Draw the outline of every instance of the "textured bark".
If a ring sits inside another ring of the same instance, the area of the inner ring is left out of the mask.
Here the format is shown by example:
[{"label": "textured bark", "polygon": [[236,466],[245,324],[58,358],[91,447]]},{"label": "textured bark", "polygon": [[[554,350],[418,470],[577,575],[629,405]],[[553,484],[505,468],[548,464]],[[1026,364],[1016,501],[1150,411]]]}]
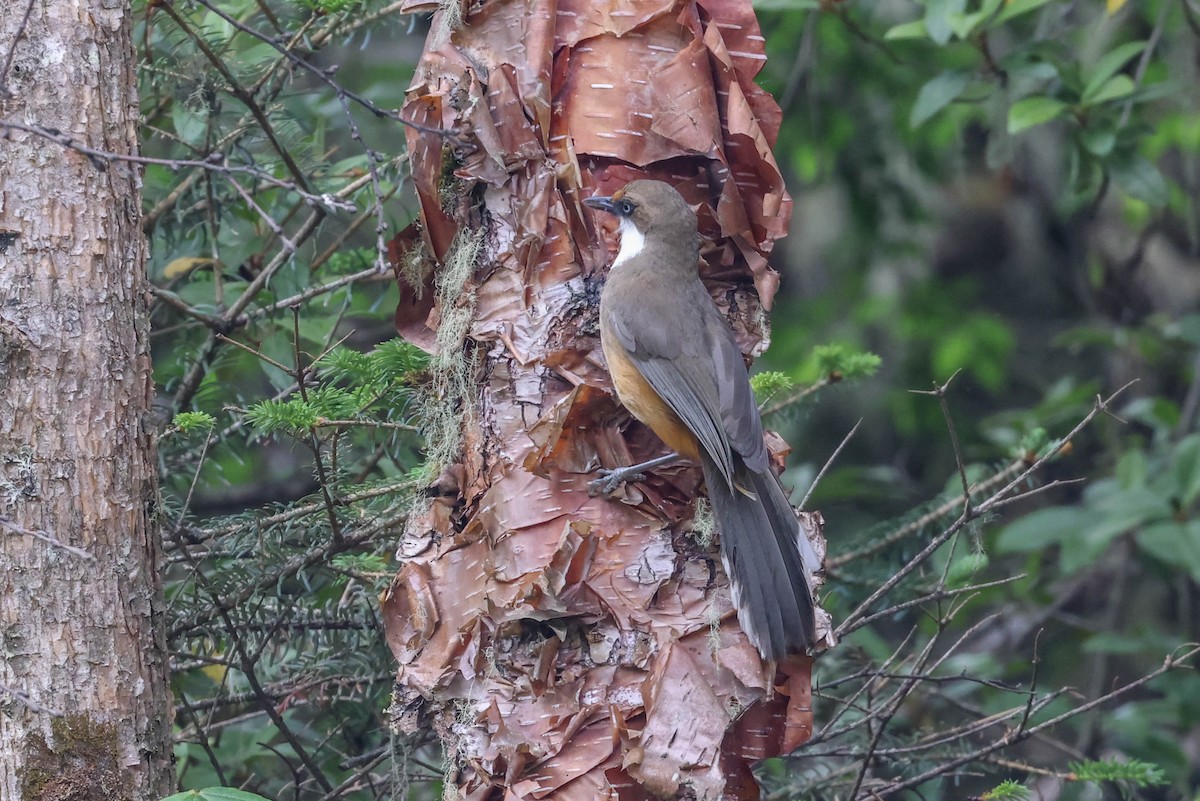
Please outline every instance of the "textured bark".
[{"label": "textured bark", "polygon": [[[765,345],[764,313],[779,282],[766,257],[786,229],[791,203],[770,150],[780,120],[777,105],[752,81],[764,60],[762,38],[748,0],[491,0],[463,6],[457,29],[440,9],[405,108],[413,121],[459,133],[453,141],[410,130],[408,141],[421,208],[422,247],[434,262],[424,292],[411,291],[396,315],[400,332],[416,344],[440,348],[435,362],[443,372],[477,364],[472,382],[441,381],[442,390],[470,386],[463,398],[444,392],[463,434],[461,456],[446,467],[433,508],[409,525],[402,568],[384,601],[390,643],[399,661],[394,722],[403,731],[434,725],[450,750],[459,789],[466,798],[640,799],[650,797],[755,798],[752,762],[796,748],[811,734],[809,658],[793,658],[771,673],[736,625],[715,545],[691,532],[701,477],[693,466],[675,465],[624,489],[620,500],[589,498],[586,487],[595,470],[661,454],[662,444],[621,410],[613,398],[597,335],[597,298],[614,238],[579,201],[645,175],[670,181],[697,207],[705,245],[701,274],[749,353]],[[821,553],[819,514],[801,518]],[[462,335],[445,336],[446,326],[467,314]],[[410,285],[420,283],[411,256],[403,273]],[[395,244],[420,248],[416,229]]]},{"label": "textured bark", "polygon": [[[160,798],[172,789],[169,689],[167,683],[155,511],[155,457],[147,421],[152,393],[138,171],[127,164],[99,162],[24,132],[8,131],[0,144],[0,254],[0,684],[0,799],[16,801]],[[16,40],[27,2],[0,3],[0,60],[15,45],[0,116],[18,123],[57,129],[93,148],[127,155],[137,152],[136,64],[130,36],[130,10],[125,0],[36,0],[21,39]],[[90,560],[62,545],[92,554]]]}]

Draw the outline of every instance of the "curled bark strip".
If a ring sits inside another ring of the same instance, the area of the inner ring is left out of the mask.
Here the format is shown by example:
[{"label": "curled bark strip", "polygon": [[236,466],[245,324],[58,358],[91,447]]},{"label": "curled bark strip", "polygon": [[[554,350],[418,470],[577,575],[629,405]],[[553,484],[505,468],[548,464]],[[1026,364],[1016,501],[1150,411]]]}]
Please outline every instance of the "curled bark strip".
[{"label": "curled bark strip", "polygon": [[[421,207],[420,224],[397,249],[424,248],[431,268],[448,260],[460,230],[487,230],[469,286],[474,305],[466,346],[478,353],[479,396],[463,412],[460,504],[439,497],[429,512],[411,517],[401,569],[383,603],[390,643],[398,658],[396,725],[405,729],[433,722],[458,768],[454,778],[465,798],[631,799],[685,795],[701,799],[758,797],[749,765],[801,745],[812,731],[809,658],[766,667],[737,626],[715,545],[690,532],[701,481],[687,463],[668,467],[625,489],[619,500],[588,497],[592,471],[660,454],[662,443],[623,413],[612,397],[596,328],[600,280],[616,240],[580,202],[646,175],[672,182],[697,209],[706,239],[702,275],[750,353],[765,345],[757,309],[770,306],[779,281],[766,258],[786,231],[792,205],[771,152],[781,116],[773,100],[753,83],[765,59],[762,36],[747,0],[557,0],[491,0],[467,7],[412,1],[408,11],[436,10],[430,39],[406,100],[405,116],[424,125],[457,132],[455,141],[406,130]],[[446,312],[404,283],[400,332],[427,347]],[[823,552],[819,515],[809,515],[803,528]]]}]

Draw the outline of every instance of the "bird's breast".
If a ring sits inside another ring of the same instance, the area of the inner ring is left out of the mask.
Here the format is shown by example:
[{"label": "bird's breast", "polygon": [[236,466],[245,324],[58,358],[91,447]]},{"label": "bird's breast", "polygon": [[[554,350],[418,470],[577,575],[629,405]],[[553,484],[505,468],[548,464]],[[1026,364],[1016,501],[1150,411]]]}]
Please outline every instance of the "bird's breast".
[{"label": "bird's breast", "polygon": [[644,377],[634,361],[620,344],[616,336],[601,318],[601,342],[615,390],[622,403],[634,417],[652,429],[669,448],[686,458],[695,460],[699,458],[699,449],[697,439],[678,416]]}]

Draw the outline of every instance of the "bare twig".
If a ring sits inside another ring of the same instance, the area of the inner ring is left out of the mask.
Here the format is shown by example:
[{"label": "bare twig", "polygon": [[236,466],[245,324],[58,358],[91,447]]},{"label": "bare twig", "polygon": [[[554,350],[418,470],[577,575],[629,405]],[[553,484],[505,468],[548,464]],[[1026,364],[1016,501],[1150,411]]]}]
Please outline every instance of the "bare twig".
[{"label": "bare twig", "polygon": [[26,528],[19,525],[6,516],[0,514],[0,527],[12,534],[18,535],[29,536],[47,543],[52,546],[88,561],[96,561],[96,557],[86,550],[64,543],[46,531]]},{"label": "bare twig", "polygon": [[3,62],[0,66],[0,101],[8,96],[7,79],[17,47],[25,34],[36,0],[28,0],[24,13],[10,44]]},{"label": "bare twig", "polygon": [[950,438],[962,487],[963,515],[969,517],[971,492],[962,456],[960,445],[950,412],[947,400],[947,391],[953,381],[961,373],[961,367],[944,383],[936,386],[931,392],[913,391],[917,394],[928,394],[937,397]]},{"label": "bare twig", "polygon": [[819,472],[814,478],[799,505],[799,508],[803,510],[806,506],[809,499],[823,477],[830,468],[845,447],[853,437],[862,423],[861,417],[846,435],[826,461]]},{"label": "bare twig", "polygon": [[4,702],[5,696],[13,699],[31,711],[36,714],[45,714],[55,717],[63,717],[66,713],[60,710],[48,707],[36,702],[27,695],[0,682],[0,708],[7,706]]},{"label": "bare twig", "polygon": [[881,796],[887,796],[918,785],[949,772],[958,767],[980,759],[1030,738],[1035,734],[1052,728],[1065,721],[1111,701],[1171,671],[1182,667],[1200,652],[1200,646],[1191,646],[1180,656],[1170,655],[1166,657],[1161,667],[1112,691],[1037,725],[1021,730],[1013,730],[993,742],[952,758],[943,763],[912,777],[890,783],[878,791]]},{"label": "bare twig", "polygon": [[318,194],[308,192],[295,183],[276,178],[269,173],[256,167],[228,163],[222,154],[215,152],[209,160],[192,160],[166,159],[118,153],[93,148],[71,136],[55,129],[20,123],[13,120],[0,118],[0,128],[21,131],[35,135],[87,156],[96,164],[100,165],[112,162],[162,166],[172,170],[199,169],[227,175],[247,174],[260,181],[296,194],[312,207],[329,211],[355,211],[355,205],[328,193]]}]

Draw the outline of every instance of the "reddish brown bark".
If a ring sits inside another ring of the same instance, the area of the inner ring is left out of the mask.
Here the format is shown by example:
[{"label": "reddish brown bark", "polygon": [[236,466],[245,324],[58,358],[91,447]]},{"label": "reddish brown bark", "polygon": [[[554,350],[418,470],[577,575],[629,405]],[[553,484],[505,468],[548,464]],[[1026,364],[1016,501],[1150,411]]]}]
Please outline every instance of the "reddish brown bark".
[{"label": "reddish brown bark", "polygon": [[[453,753],[459,788],[467,798],[756,798],[750,764],[802,744],[811,731],[809,659],[795,658],[771,676],[736,624],[714,545],[689,533],[701,477],[687,464],[665,469],[623,490],[619,500],[590,498],[586,489],[595,469],[659,455],[663,445],[616,406],[596,334],[597,294],[614,239],[612,230],[597,230],[579,201],[645,175],[670,181],[697,207],[705,240],[703,276],[749,352],[763,345],[760,308],[769,306],[779,282],[766,257],[786,229],[791,203],[770,150],[779,124],[778,107],[753,81],[766,56],[752,9],[744,0],[613,2],[491,0],[469,9],[464,26],[446,35],[440,11],[405,107],[410,120],[457,133],[452,139],[408,131],[426,249],[440,263],[457,259],[464,238],[483,232],[482,249],[464,293],[473,315],[465,350],[478,355],[478,395],[463,405],[463,458],[443,474],[444,495],[408,529],[404,565],[384,601],[390,642],[399,660],[396,722],[410,731],[432,721]],[[425,347],[448,309],[412,295],[396,316],[401,332]],[[804,521],[820,546],[819,515]]]}]

